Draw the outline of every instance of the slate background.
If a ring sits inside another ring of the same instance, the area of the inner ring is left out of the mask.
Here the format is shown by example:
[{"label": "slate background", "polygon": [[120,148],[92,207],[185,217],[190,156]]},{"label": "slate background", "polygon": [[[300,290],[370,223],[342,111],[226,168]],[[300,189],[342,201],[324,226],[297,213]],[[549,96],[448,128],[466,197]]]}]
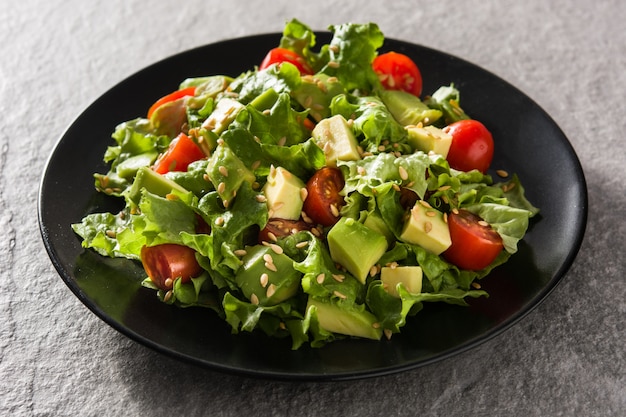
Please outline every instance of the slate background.
[{"label": "slate background", "polygon": [[[24,0],[4,2],[0,18],[0,231],[0,414],[9,416],[243,415],[476,416],[626,416],[626,363],[625,210],[626,204],[625,165],[626,3],[620,0],[572,1],[379,1],[282,1],[262,2],[198,0],[146,2],[141,1]],[[293,383],[259,380],[213,372],[174,361],[125,338],[92,314],[75,298],[58,276],[44,250],[37,223],[37,191],[45,162],[62,132],[85,107],[120,80],[150,64],[175,53],[226,38],[277,31],[293,16],[318,29],[349,21],[377,21],[386,36],[434,47],[482,66],[524,91],[549,113],[568,136],[583,165],[589,188],[589,222],[582,248],[569,273],[548,299],[516,326],[481,346],[436,364],[391,376],[348,382],[324,383]]]}]

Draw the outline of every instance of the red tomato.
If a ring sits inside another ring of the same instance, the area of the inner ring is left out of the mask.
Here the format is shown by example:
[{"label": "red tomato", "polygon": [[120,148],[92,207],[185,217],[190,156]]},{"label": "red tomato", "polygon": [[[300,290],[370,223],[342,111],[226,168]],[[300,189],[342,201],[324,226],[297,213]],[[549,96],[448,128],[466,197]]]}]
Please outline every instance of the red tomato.
[{"label": "red tomato", "polygon": [[200,274],[202,270],[195,257],[195,251],[186,246],[175,244],[162,244],[150,247],[146,246],[142,247],[140,256],[143,266],[153,283],[162,290],[168,290],[172,288],[172,281],[177,278],[181,278],[182,282],[188,282],[191,278]]},{"label": "red tomato", "polygon": [[448,217],[448,223],[452,244],[443,254],[444,258],[458,267],[462,269],[473,270],[481,270],[488,266],[497,256],[503,248],[503,244],[502,239],[499,234],[488,225],[484,223],[480,217],[466,210],[459,210],[458,213],[453,212]]},{"label": "red tomato", "polygon": [[418,67],[413,60],[404,54],[393,52],[389,52],[377,56],[374,60],[372,66],[374,70],[378,75],[384,87],[391,90],[403,90],[419,97],[422,91],[422,77]]},{"label": "red tomato", "polygon": [[178,99],[187,96],[193,96],[195,93],[195,87],[189,87],[184,89],[178,90],[167,95],[161,98],[154,103],[150,108],[147,115],[147,118],[151,118],[152,115],[157,108],[164,104]]},{"label": "red tomato", "polygon": [[266,242],[272,242],[276,238],[284,237],[305,230],[310,230],[313,225],[307,223],[302,220],[292,220],[277,218],[271,218],[260,232],[258,238],[259,243]]},{"label": "red tomato", "polygon": [[204,153],[185,133],[180,133],[170,144],[169,148],[162,154],[160,156],[155,163],[153,168],[157,173],[162,174],[172,171],[186,171],[189,164],[205,157]]},{"label": "red tomato", "polygon": [[323,167],[314,174],[305,185],[308,193],[303,206],[303,211],[316,223],[326,226],[330,226],[336,223],[339,218],[339,211],[345,203],[343,197],[338,193],[344,188],[344,181],[342,173],[338,168],[328,167]]},{"label": "red tomato", "polygon": [[494,148],[494,144],[492,136],[488,129],[480,122],[476,120],[460,120],[445,127],[443,130],[453,137],[452,142],[447,157],[448,162],[451,167],[458,170],[467,171],[475,169],[485,173],[489,167],[493,158]]},{"label": "red tomato", "polygon": [[279,47],[270,50],[263,60],[259,68],[260,70],[264,70],[273,64],[285,62],[289,62],[297,67],[302,75],[312,75],[314,72],[304,58],[291,50]]}]

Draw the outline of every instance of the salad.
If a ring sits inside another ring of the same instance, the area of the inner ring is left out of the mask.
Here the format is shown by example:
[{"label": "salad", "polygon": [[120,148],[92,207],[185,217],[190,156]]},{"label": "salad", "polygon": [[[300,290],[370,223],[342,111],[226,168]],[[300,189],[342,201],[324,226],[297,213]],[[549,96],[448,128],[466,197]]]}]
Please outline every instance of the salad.
[{"label": "salad", "polygon": [[286,23],[280,43],[254,68],[239,75],[213,75],[182,80],[177,90],[155,102],[146,115],[119,124],[112,135],[114,142],[103,155],[110,172],[94,174],[96,189],[126,203],[120,213],[91,213],[71,227],[83,240],[82,245],[105,256],[127,258],[142,263],[147,276],[141,285],[153,290],[160,301],[179,307],[210,307],[231,326],[233,333],[259,331],[273,337],[290,337],[293,350],[307,344],[316,348],[340,338],[357,337],[378,340],[400,332],[407,320],[431,301],[467,306],[467,298],[488,296],[478,281],[514,254],[537,210],[526,198],[518,176],[501,171],[488,174],[495,144],[489,129],[462,110],[459,91],[452,83],[423,96],[421,72],[412,58],[397,52],[378,53],[385,39],[376,23],[331,25],[332,41],[317,48],[315,33],[305,24],[295,19]]}]

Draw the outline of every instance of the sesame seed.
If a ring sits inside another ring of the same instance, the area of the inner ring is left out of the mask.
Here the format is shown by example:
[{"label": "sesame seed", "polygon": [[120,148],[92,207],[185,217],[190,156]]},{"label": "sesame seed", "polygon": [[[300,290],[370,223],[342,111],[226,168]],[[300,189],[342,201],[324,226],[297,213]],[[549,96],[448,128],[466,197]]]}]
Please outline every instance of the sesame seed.
[{"label": "sesame seed", "polygon": [[451,186],[449,185],[445,185],[440,187],[439,186],[438,191],[445,191],[451,188]]},{"label": "sesame seed", "polygon": [[338,62],[334,61],[329,61],[327,65],[331,68],[339,68],[340,64]]},{"label": "sesame seed", "polygon": [[426,215],[429,217],[434,217],[436,216],[436,212],[428,210],[427,212],[426,210]]},{"label": "sesame seed", "polygon": [[107,230],[105,233],[107,237],[112,238],[116,238],[116,232],[112,230]]},{"label": "sesame seed", "polygon": [[309,242],[307,241],[304,241],[297,243],[295,246],[300,249],[305,247],[308,246]]},{"label": "sesame seed", "polygon": [[364,167],[360,166],[357,169],[358,174],[362,176],[365,176],[367,173]]},{"label": "sesame seed", "polygon": [[255,197],[257,201],[257,202],[261,203],[265,203],[267,201],[267,197],[266,199],[265,195],[259,194]]},{"label": "sesame seed", "polygon": [[313,220],[303,211],[301,213],[302,218],[304,222],[309,224],[313,224]]},{"label": "sesame seed", "polygon": [[277,144],[280,146],[284,146],[285,145],[287,140],[286,136],[284,136],[279,139]]},{"label": "sesame seed", "polygon": [[220,138],[220,139],[217,140],[218,147],[219,146],[223,146],[225,144],[224,140]]},{"label": "sesame seed", "polygon": [[229,204],[230,204],[229,200],[224,199],[222,202],[222,203],[224,207],[224,208],[228,208]]},{"label": "sesame seed", "polygon": [[277,272],[277,268],[274,263],[265,262],[264,266],[268,269],[274,272]]},{"label": "sesame seed", "polygon": [[385,336],[388,340],[390,340],[392,336],[392,331],[389,329],[384,329],[383,332]]},{"label": "sesame seed", "polygon": [[278,240],[276,236],[273,232],[268,232],[267,234],[269,239],[274,242],[276,242]]},{"label": "sesame seed", "polygon": [[260,160],[256,160],[258,161],[254,161],[251,166],[252,170],[255,170],[260,166],[261,162]]},{"label": "sesame seed", "polygon": [[452,211],[452,213],[457,214],[459,214],[459,210],[457,208],[453,208]]},{"label": "sesame seed", "polygon": [[263,110],[263,115],[267,116],[271,114],[271,110],[269,109]]},{"label": "sesame seed", "polygon": [[332,274],[332,278],[336,281],[341,283],[342,282],[345,280],[345,275],[339,274]]},{"label": "sesame seed", "polygon": [[507,175],[509,175],[507,171],[503,170],[499,169],[501,170],[496,170],[497,175],[504,178],[509,176]]},{"label": "sesame seed", "polygon": [[248,252],[244,249],[237,249],[239,250],[235,250],[234,253],[237,256],[242,257],[246,255],[247,253]]},{"label": "sesame seed", "polygon": [[276,291],[276,285],[272,284],[270,284],[267,288],[266,293],[266,297],[269,298],[273,296]]},{"label": "sesame seed", "polygon": [[346,295],[336,290],[334,292],[333,290],[333,295],[334,295],[339,298],[344,299],[348,298],[347,297]]},{"label": "sesame seed", "polygon": [[313,97],[311,96],[307,96],[304,102],[304,107],[306,108],[310,108],[313,102]]},{"label": "sesame seed", "polygon": [[334,217],[338,217],[340,213],[339,212],[338,208],[337,208],[336,204],[331,204],[330,207],[331,212]]},{"label": "sesame seed", "polygon": [[443,213],[443,217],[444,223],[447,223],[448,221],[448,215],[447,213]]},{"label": "sesame seed", "polygon": [[425,233],[429,233],[432,229],[432,223],[427,221],[424,224],[424,231]]},{"label": "sesame seed", "polygon": [[316,278],[316,281],[318,284],[322,284],[325,280],[325,275],[324,273],[320,273]]},{"label": "sesame seed", "polygon": [[264,261],[269,263],[273,263],[273,259],[271,255],[268,253],[267,253],[263,255],[263,257]]},{"label": "sesame seed", "polygon": [[327,91],[328,91],[326,86],[323,82],[319,81],[318,80],[317,84],[316,84],[320,91],[324,92],[322,93],[327,93]]},{"label": "sesame seed", "polygon": [[[270,249],[275,253],[279,255],[282,254],[283,254],[284,251],[282,247],[273,243],[269,245]],[[275,235],[274,238],[276,238]]]},{"label": "sesame seed", "polygon": [[480,284],[478,282],[474,282],[470,285],[476,289],[480,289],[482,288]]},{"label": "sesame seed", "polygon": [[333,52],[334,53],[338,53],[340,49],[338,45],[334,44],[330,45],[329,46],[329,50]]},{"label": "sesame seed", "polygon": [[401,166],[400,165],[398,169],[399,173],[399,174],[402,180],[404,181],[408,179],[408,174],[405,168]]},{"label": "sesame seed", "polygon": [[424,207],[428,208],[432,208],[432,207],[427,201],[423,200],[419,200],[419,204],[420,204]]},{"label": "sesame seed", "polygon": [[226,188],[226,184],[224,182],[220,182],[218,185],[217,190],[219,194],[223,194]]},{"label": "sesame seed", "polygon": [[250,300],[252,304],[257,305],[259,304],[259,299],[257,295],[253,293],[250,297]]},{"label": "sesame seed", "polygon": [[400,192],[401,190],[400,186],[398,184],[394,183],[393,182],[392,187],[396,192]]},{"label": "sesame seed", "polygon": [[314,227],[314,228],[311,229],[311,231],[316,237],[320,237],[321,235],[321,231],[320,233],[319,229]]},{"label": "sesame seed", "polygon": [[327,78],[327,83],[334,83],[338,82],[338,78],[334,76],[332,76]]},{"label": "sesame seed", "polygon": [[203,177],[204,180],[208,182],[210,182],[210,176],[209,178],[208,174],[204,174]]},{"label": "sesame seed", "polygon": [[173,285],[173,280],[171,278],[167,278],[164,282],[165,287],[169,289],[171,289]]},{"label": "sesame seed", "polygon": [[376,322],[374,322],[373,324],[372,322],[372,327],[376,329],[380,328],[380,323]]},{"label": "sesame seed", "polygon": [[378,145],[378,151],[380,152],[384,152],[385,150],[386,149],[384,145],[380,145],[379,147]]},{"label": "sesame seed", "polygon": [[374,265],[370,268],[369,272],[370,276],[375,276],[378,272],[378,267],[375,265]]},{"label": "sesame seed", "polygon": [[224,176],[224,177],[228,177],[228,171],[227,167],[223,166],[219,166],[218,170],[220,174]]},{"label": "sesame seed", "polygon": [[488,224],[487,222],[483,220],[479,220],[478,223],[480,225],[484,227],[488,227],[489,226],[489,222]]},{"label": "sesame seed", "polygon": [[305,201],[308,196],[308,192],[306,188],[301,188],[300,191],[300,197],[303,202]]},{"label": "sesame seed", "polygon": [[222,226],[224,224],[225,220],[224,218],[220,216],[215,219],[215,224],[218,226]]}]

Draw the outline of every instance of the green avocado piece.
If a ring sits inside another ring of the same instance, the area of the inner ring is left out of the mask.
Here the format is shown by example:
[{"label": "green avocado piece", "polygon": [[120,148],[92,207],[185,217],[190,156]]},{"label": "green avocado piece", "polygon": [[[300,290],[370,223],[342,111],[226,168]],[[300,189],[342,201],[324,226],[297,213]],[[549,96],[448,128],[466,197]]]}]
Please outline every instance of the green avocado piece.
[{"label": "green avocado piece", "polygon": [[307,303],[307,311],[316,314],[320,327],[330,332],[351,336],[380,340],[382,333],[382,328],[378,325],[377,318],[372,314],[365,310],[358,310],[354,307],[350,308],[343,307],[330,300],[315,299],[310,296]]},{"label": "green avocado piece", "polygon": [[176,190],[186,194],[187,190],[175,182],[159,174],[148,167],[145,166],[138,169],[133,185],[127,190],[127,197],[136,204],[138,204],[141,197],[141,191],[144,187],[150,193],[163,197],[175,190]]},{"label": "green avocado piece", "polygon": [[418,150],[428,154],[431,151],[444,157],[447,157],[452,141],[452,136],[436,126],[427,126],[411,125],[406,127],[408,135],[408,142],[414,150]]},{"label": "green avocado piece", "polygon": [[287,170],[281,167],[275,168],[272,166],[265,185],[262,190],[267,200],[268,210],[272,213],[270,217],[292,220],[298,220],[301,215],[304,202],[302,198],[302,189],[306,189],[304,182]]},{"label": "green avocado piece", "polygon": [[235,153],[230,148],[225,142],[220,141],[209,159],[206,170],[209,179],[214,186],[218,194],[227,208],[233,198],[235,198],[237,191],[243,182],[247,181],[252,184],[256,179],[254,173],[248,169]]},{"label": "green avocado piece", "polygon": [[380,233],[386,237],[389,246],[395,241],[395,237],[393,233],[389,228],[382,217],[378,212],[371,212],[366,214],[363,224],[373,230]]},{"label": "green avocado piece", "polygon": [[292,91],[291,96],[304,108],[310,110],[310,114],[317,122],[330,116],[330,104],[334,96],[345,93],[345,89],[339,80],[335,77],[329,76],[325,74],[317,74],[312,76],[303,76],[302,81],[298,87]]},{"label": "green avocado piece", "polygon": [[418,201],[411,210],[409,218],[405,223],[400,236],[400,240],[412,244],[418,245],[431,252],[438,255],[445,251],[451,244],[450,234],[448,225],[443,218],[443,214],[439,211],[431,207],[426,202]]},{"label": "green avocado piece", "polygon": [[362,159],[358,150],[358,142],[351,128],[345,118],[341,115],[337,115],[321,120],[315,127],[312,132],[312,136],[316,143],[324,152],[326,159],[326,164],[330,166],[336,166],[337,160],[348,161],[352,161]]},{"label": "green avocado piece", "polygon": [[330,254],[332,259],[343,266],[364,285],[368,274],[370,270],[387,250],[387,240],[384,235],[364,225],[355,219],[343,217],[332,227],[328,233],[327,238]]},{"label": "green avocado piece", "polygon": [[213,132],[219,136],[223,131],[227,129],[230,123],[234,121],[237,115],[245,106],[236,100],[224,97],[218,100],[213,111],[205,121],[203,122],[202,127]]},{"label": "green avocado piece", "polygon": [[421,124],[426,125],[431,124],[438,120],[442,115],[441,111],[430,108],[420,100],[417,96],[401,90],[386,90],[381,93],[381,98],[383,102],[398,123],[404,126]]},{"label": "green avocado piece", "polygon": [[397,289],[397,284],[402,283],[404,287],[409,293],[416,294],[420,293],[422,288],[423,272],[421,266],[398,266],[394,267],[381,267],[381,280],[386,291],[391,295],[395,297],[399,297]]},{"label": "green avocado piece", "polygon": [[266,306],[275,305],[293,296],[297,293],[302,274],[293,268],[293,260],[279,250],[277,246],[257,245],[246,249],[247,253],[242,259],[242,265],[238,270],[235,278],[245,297],[249,299],[251,303]]}]

